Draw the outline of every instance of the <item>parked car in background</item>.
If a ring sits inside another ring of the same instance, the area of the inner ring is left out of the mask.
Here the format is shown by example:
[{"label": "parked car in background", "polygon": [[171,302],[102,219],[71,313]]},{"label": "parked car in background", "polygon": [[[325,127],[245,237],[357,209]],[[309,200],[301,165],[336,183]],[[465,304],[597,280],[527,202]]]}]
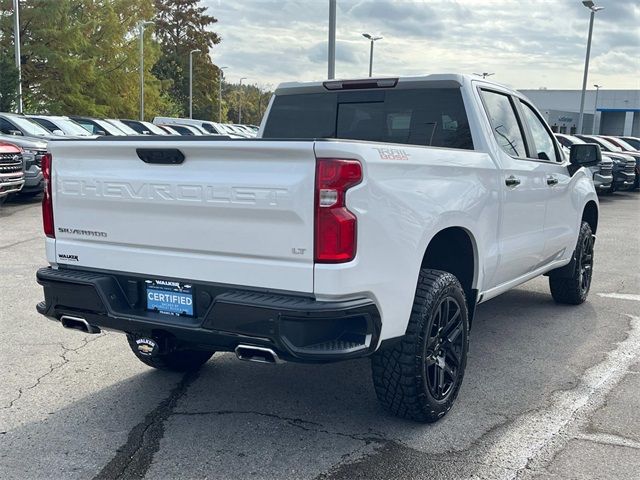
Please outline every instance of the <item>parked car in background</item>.
[{"label": "parked car in background", "polygon": [[243,136],[236,133],[231,130],[227,129],[225,124],[221,124],[214,122],[202,120],[185,118],[163,117],[155,117],[152,123],[159,125],[159,124],[172,126],[177,125],[187,125],[201,130],[204,135],[224,135],[229,136],[232,138],[243,138]]},{"label": "parked car in background", "polygon": [[38,124],[53,134],[61,136],[69,136],[84,137],[91,136],[91,134],[79,124],[68,117],[64,116],[34,115],[26,115],[30,120]]},{"label": "parked car in background", "polygon": [[8,195],[19,192],[22,188],[24,184],[24,167],[21,148],[11,143],[0,142],[0,204],[4,203]]},{"label": "parked car in background", "polygon": [[[614,161],[603,153],[601,164],[589,167],[589,169],[592,173],[593,182],[597,192],[612,192],[614,187],[613,170]],[[579,144],[585,144],[586,142],[574,136],[563,134],[555,134],[555,137],[562,146],[564,150],[565,156],[568,156],[572,145]]]},{"label": "parked car in background", "polygon": [[629,152],[633,154],[640,154],[640,150],[630,144],[630,143],[619,137],[603,135],[598,135],[601,137],[622,149],[623,152]]},{"label": "parked car in background", "polygon": [[84,128],[91,134],[101,136],[126,136],[127,134],[112,124],[104,120],[89,117],[77,116],[69,116]]},{"label": "parked car in background", "polygon": [[603,136],[591,135],[576,135],[577,137],[589,142],[597,142],[605,152],[622,155],[633,160],[633,167],[632,171],[633,175],[633,182],[631,189],[638,188],[640,180],[638,173],[640,170],[640,152],[628,152],[611,142]]},{"label": "parked car in background", "polygon": [[248,136],[248,138],[252,138],[256,137],[257,133],[257,130],[255,130],[246,125],[238,124],[232,124],[231,126]]},{"label": "parked car in background", "polygon": [[160,124],[159,127],[164,128],[175,131],[180,135],[187,136],[202,136],[205,134],[195,126],[187,125],[182,125],[176,124],[168,125]]},{"label": "parked car in background", "polygon": [[177,133],[171,133],[167,131],[152,123],[144,121],[136,120],[124,119],[120,119],[120,123],[121,122],[126,125],[140,134],[145,135],[180,135]]},{"label": "parked car in background", "polygon": [[640,151],[640,138],[636,137],[627,136],[624,136],[620,137],[616,137],[623,140],[628,144],[635,148],[635,149]]},{"label": "parked car in background", "polygon": [[57,136],[53,134],[46,129],[22,115],[7,113],[0,113],[0,134],[15,136],[23,136],[50,139]]},{"label": "parked car in background", "polygon": [[134,136],[141,135],[141,134],[124,123],[121,120],[117,119],[108,118],[103,120],[111,124],[129,136]]},{"label": "parked car in background", "polygon": [[167,133],[171,135],[182,135],[179,131],[175,129],[171,126],[167,125],[156,125],[157,127],[161,129]]},{"label": "parked car in background", "polygon": [[44,184],[43,175],[41,169],[41,162],[43,157],[47,152],[47,142],[45,139],[29,137],[17,136],[0,135],[0,142],[11,143],[21,148],[25,172],[25,183],[19,195],[33,196],[40,194],[43,190]]},{"label": "parked car in background", "polygon": [[601,137],[617,146],[622,149],[625,154],[632,155],[636,160],[636,171],[635,169],[636,177],[634,187],[637,190],[640,186],[640,150],[632,146],[631,144],[620,138],[611,136],[601,136]]}]

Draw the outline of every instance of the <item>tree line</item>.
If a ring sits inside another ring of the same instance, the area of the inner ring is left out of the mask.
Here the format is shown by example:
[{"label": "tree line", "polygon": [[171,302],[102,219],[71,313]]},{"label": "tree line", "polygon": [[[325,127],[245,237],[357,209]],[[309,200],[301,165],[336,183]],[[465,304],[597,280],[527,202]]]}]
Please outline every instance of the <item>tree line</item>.
[{"label": "tree line", "polygon": [[[146,26],[144,38],[145,118],[150,119],[157,115],[188,117],[189,73],[189,51],[201,50],[193,55],[193,117],[217,121],[222,112],[222,121],[237,121],[241,103],[243,123],[258,124],[271,93],[254,85],[238,85],[224,82],[221,71],[211,60],[211,52],[223,39],[211,29],[218,21],[199,0],[30,0],[20,2],[21,69],[24,111],[28,113],[46,113],[54,115],[81,115],[122,118],[139,118],[139,21],[153,21],[154,25]],[[14,59],[13,0],[0,0],[0,111],[14,111],[16,106],[18,77]],[[222,105],[219,100],[220,82],[222,82]]]}]

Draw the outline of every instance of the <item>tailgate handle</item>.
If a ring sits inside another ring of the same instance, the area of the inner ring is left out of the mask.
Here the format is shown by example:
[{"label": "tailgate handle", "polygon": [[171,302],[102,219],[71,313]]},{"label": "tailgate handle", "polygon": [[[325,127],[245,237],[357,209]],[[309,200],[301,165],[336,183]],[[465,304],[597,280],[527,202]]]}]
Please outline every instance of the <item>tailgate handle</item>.
[{"label": "tailgate handle", "polygon": [[178,149],[166,148],[160,148],[156,149],[152,148],[138,148],[136,151],[139,158],[146,163],[150,164],[171,165],[182,164],[185,158],[184,154]]}]

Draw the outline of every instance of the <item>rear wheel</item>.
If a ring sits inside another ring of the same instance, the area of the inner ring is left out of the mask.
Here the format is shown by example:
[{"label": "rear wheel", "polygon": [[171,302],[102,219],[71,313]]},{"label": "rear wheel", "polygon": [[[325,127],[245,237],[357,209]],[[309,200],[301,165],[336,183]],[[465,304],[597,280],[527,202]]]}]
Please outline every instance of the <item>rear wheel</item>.
[{"label": "rear wheel", "polygon": [[590,225],[583,220],[581,227],[576,248],[574,252],[573,270],[567,274],[562,275],[551,272],[549,276],[549,283],[552,296],[557,303],[578,305],[585,301],[589,293],[593,272],[594,238]]},{"label": "rear wheel", "polygon": [[127,340],[130,347],[135,356],[142,362],[147,365],[156,369],[179,372],[183,372],[197,370],[211,358],[215,352],[211,351],[192,350],[188,349],[179,350],[175,350],[165,353],[155,353],[152,344],[156,343],[147,339],[143,339],[127,333]]},{"label": "rear wheel", "polygon": [[468,315],[465,297],[462,287],[456,277],[449,273],[437,270],[421,269],[412,311],[407,331],[403,339],[392,347],[383,349],[375,353],[372,358],[372,373],[375,390],[380,403],[395,415],[423,422],[435,422],[450,410],[458,394],[463,378],[466,365],[468,346]]}]

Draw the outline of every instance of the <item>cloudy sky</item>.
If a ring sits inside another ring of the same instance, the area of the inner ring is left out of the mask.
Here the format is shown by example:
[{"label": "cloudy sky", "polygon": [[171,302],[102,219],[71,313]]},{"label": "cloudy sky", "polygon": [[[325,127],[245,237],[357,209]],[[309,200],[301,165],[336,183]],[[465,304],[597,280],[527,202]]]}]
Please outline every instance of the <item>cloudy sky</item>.
[{"label": "cloudy sky", "polygon": [[[495,72],[494,80],[519,88],[554,88],[579,89],[581,84],[590,11],[577,0],[337,0],[337,26],[336,77],[362,77],[368,74],[369,42],[360,35],[367,32],[384,36],[375,46],[374,75],[406,75],[445,72]],[[269,87],[291,80],[315,80],[327,77],[328,0],[202,0],[218,20],[215,29],[224,39],[213,51],[214,64],[227,66],[226,75],[230,82],[246,76],[247,82]],[[640,88],[640,2],[636,0],[597,0],[605,9],[596,14],[591,59],[589,86],[597,82],[608,88]]]}]

